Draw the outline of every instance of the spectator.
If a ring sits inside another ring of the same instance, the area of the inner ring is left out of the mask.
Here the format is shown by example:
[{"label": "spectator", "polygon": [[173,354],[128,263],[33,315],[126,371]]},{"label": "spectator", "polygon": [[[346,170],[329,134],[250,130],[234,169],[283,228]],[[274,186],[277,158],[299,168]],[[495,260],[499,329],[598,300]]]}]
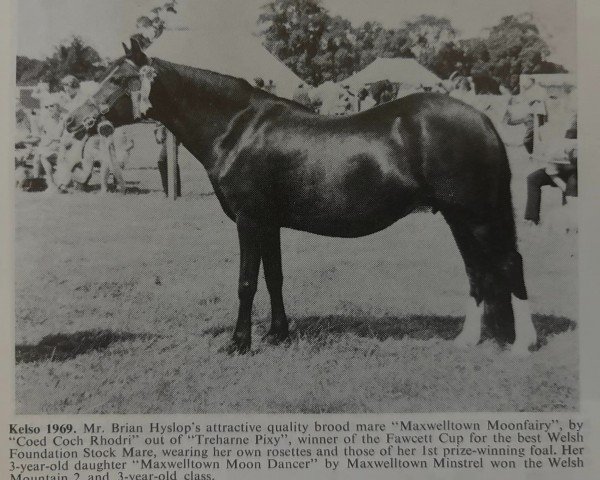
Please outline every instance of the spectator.
[{"label": "spectator", "polygon": [[84,103],[85,99],[85,95],[81,92],[80,81],[72,75],[66,75],[61,81],[61,86],[64,92],[61,96],[61,107],[67,112],[74,110]]},{"label": "spectator", "polygon": [[[30,117],[18,100],[16,110],[16,127],[17,125],[15,140],[15,178],[17,187],[25,187],[26,181],[31,178],[31,169],[36,153],[36,147],[40,141],[39,132],[36,127],[36,116]],[[32,111],[33,116],[35,111]]]},{"label": "spectator", "polygon": [[563,204],[566,196],[577,196],[577,115],[573,114],[564,138],[548,151],[548,166],[535,171],[527,177],[527,201],[525,215],[525,220],[537,225],[540,221],[541,191],[542,186],[555,186],[563,191]]},{"label": "spectator", "polygon": [[40,178],[44,170],[48,192],[58,191],[58,186],[54,183],[53,170],[57,163],[57,160],[61,150],[61,139],[63,135],[64,127],[60,98],[55,94],[47,97],[44,107],[46,114],[42,116],[42,121],[40,127],[41,140],[38,149],[38,155],[34,158],[33,173],[33,178]]},{"label": "spectator", "polygon": [[15,140],[15,144],[17,148],[25,148],[39,141],[39,127],[35,110],[27,111],[18,100],[15,111],[17,134]]},{"label": "spectator", "polygon": [[[80,153],[83,148],[80,141],[77,140],[63,128],[56,160],[58,164],[61,174],[58,179],[53,177],[53,180],[59,180],[57,186],[60,191],[66,192],[68,186],[65,182],[69,183],[65,172],[70,171],[75,164],[82,160]],[[85,94],[81,91],[81,86],[79,80],[72,75],[67,75],[61,81],[61,85],[63,89],[63,94],[59,97],[63,112],[69,113],[79,107],[85,102],[86,98]]]},{"label": "spectator", "polygon": [[271,94],[276,95],[276,86],[273,80],[271,78],[265,86],[264,85],[264,90]]},{"label": "spectator", "polygon": [[529,108],[528,114],[525,120],[526,132],[524,140],[524,145],[530,155],[532,155],[534,151],[535,142],[541,140],[535,137],[536,131],[535,126],[536,122],[539,127],[543,126],[548,120],[548,115],[545,100],[546,97],[544,89],[537,84],[534,78],[529,78],[526,82],[521,93],[522,98]]},{"label": "spectator", "polygon": [[358,112],[368,110],[376,106],[376,102],[370,94],[366,88],[362,88],[358,94]]}]

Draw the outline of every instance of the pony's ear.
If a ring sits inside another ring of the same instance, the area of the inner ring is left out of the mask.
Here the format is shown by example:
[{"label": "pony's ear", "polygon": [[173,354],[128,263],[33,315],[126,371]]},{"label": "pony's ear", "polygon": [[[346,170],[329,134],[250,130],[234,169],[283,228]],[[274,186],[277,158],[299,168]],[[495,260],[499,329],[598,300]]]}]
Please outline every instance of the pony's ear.
[{"label": "pony's ear", "polygon": [[147,58],[139,42],[134,36],[130,38],[131,45],[131,49],[126,57],[133,61],[136,65],[140,67],[148,63]]},{"label": "pony's ear", "polygon": [[126,44],[122,42],[122,45],[124,49],[126,57],[130,57],[131,55],[131,50]]}]

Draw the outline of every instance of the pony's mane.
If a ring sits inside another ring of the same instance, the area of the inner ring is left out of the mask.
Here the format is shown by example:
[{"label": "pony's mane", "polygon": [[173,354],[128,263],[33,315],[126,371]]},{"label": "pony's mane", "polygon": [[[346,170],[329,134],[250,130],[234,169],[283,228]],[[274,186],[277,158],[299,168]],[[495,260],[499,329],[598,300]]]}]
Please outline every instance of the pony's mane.
[{"label": "pony's mane", "polygon": [[197,86],[201,84],[209,90],[219,91],[222,89],[228,90],[241,89],[250,95],[267,99],[309,112],[314,112],[310,109],[292,100],[280,97],[252,85],[244,79],[221,73],[196,67],[178,64],[161,59],[152,59],[155,62],[169,70],[175,71],[179,76],[184,85],[188,84],[192,86]]},{"label": "pony's mane", "polygon": [[197,86],[201,85],[205,87],[209,87],[208,90],[229,89],[242,89],[249,92],[254,89],[246,80],[232,76],[204,69],[174,63],[166,60],[153,58],[152,62],[157,64],[166,70],[174,72],[178,75],[183,84],[189,84],[193,86]]}]

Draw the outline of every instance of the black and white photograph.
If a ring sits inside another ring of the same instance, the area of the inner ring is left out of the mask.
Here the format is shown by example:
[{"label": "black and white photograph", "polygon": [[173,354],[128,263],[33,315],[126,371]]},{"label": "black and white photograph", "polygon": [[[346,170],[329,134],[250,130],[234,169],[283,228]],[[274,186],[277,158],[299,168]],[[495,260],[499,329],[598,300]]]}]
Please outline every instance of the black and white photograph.
[{"label": "black and white photograph", "polygon": [[579,326],[578,92],[577,11],[575,0],[226,0],[19,0],[15,2],[14,184],[14,402],[17,415],[78,414],[404,414],[438,412],[579,412],[581,407]]}]

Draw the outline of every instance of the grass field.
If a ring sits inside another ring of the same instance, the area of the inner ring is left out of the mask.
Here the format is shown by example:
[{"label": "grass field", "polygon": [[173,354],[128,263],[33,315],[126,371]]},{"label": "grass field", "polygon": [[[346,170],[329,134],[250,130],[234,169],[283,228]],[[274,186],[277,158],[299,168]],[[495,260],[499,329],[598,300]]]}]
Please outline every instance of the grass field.
[{"label": "grass field", "polygon": [[[273,346],[260,341],[269,324],[269,301],[262,279],[255,299],[253,354],[229,356],[217,350],[230,339],[237,309],[238,249],[234,224],[225,217],[211,192],[199,162],[182,155],[183,197],[176,202],[167,201],[160,191],[153,147],[138,148],[127,173],[131,194],[125,196],[78,192],[61,196],[16,192],[16,399],[17,413],[387,412],[464,411],[542,411],[577,410],[579,402],[577,308],[577,235],[560,228],[529,228],[519,222],[520,248],[526,263],[526,276],[541,348],[525,359],[515,358],[490,341],[468,350],[457,349],[450,340],[460,330],[468,287],[463,265],[449,230],[440,215],[417,212],[377,235],[351,240],[333,239],[284,230],[284,295],[293,338],[288,345]],[[525,199],[525,176],[532,168],[521,149],[511,149],[516,213],[520,219]],[[544,193],[544,212],[558,208],[560,193],[551,190]],[[149,132],[136,130],[137,145],[151,145]]]}]

